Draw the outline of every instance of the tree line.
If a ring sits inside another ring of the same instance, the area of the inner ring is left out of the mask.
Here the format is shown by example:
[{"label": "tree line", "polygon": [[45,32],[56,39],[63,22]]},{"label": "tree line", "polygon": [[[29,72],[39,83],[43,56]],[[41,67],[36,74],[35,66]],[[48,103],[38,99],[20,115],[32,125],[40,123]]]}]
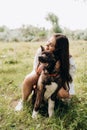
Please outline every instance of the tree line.
[{"label": "tree line", "polygon": [[52,13],[48,13],[45,19],[49,22],[51,23],[51,27],[50,29],[46,29],[43,27],[38,27],[30,25],[23,25],[19,28],[13,29],[9,29],[9,28],[5,26],[1,26],[0,29],[0,41],[12,42],[13,41],[18,42],[23,41],[25,42],[34,41],[32,42],[36,41],[40,41],[41,39],[41,41],[45,39],[50,35],[54,33],[62,33],[66,35],[71,39],[76,40],[81,40],[79,39],[86,40],[87,40],[87,28],[84,30],[77,30],[73,31],[65,27],[66,28],[61,28],[59,24],[59,20],[57,16],[56,15]]}]

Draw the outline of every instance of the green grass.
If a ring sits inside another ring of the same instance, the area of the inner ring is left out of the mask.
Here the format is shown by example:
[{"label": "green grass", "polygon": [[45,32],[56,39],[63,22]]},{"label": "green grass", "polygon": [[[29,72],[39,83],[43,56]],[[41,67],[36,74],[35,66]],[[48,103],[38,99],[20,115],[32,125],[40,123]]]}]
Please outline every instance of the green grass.
[{"label": "green grass", "polygon": [[74,81],[75,83],[76,96],[74,96],[69,104],[67,102],[66,104],[61,101],[56,102],[58,103],[55,110],[55,114],[53,118],[48,118],[47,115],[47,106],[44,111],[43,106],[40,112],[38,120],[34,120],[31,118],[32,110],[33,109],[31,103],[26,103],[23,111],[19,112],[15,112],[14,109],[18,101],[21,97],[21,85],[24,78],[27,74],[31,72],[32,69],[34,56],[39,46],[45,43],[0,43],[0,129],[3,130],[87,130],[87,62],[86,64],[87,56],[87,42],[85,41],[70,41],[70,51],[73,56],[74,57],[77,69]]}]

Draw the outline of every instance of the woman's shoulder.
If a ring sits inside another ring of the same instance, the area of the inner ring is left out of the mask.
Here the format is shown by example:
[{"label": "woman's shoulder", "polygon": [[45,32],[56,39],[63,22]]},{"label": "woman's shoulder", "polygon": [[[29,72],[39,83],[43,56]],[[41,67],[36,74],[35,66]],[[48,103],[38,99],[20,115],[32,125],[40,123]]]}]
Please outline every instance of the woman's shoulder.
[{"label": "woman's shoulder", "polygon": [[41,55],[42,51],[40,47],[39,47],[36,52],[36,55],[34,56],[38,56]]},{"label": "woman's shoulder", "polygon": [[69,58],[70,64],[75,64],[74,59],[72,55],[69,55]]},{"label": "woman's shoulder", "polygon": [[37,50],[37,53],[42,53],[42,50],[40,46]]}]

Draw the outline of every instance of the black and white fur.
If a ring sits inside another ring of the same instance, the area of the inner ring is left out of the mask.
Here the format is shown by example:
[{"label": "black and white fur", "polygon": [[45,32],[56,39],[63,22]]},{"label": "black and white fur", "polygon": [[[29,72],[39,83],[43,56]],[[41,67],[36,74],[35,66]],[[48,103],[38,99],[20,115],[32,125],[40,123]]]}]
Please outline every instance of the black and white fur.
[{"label": "black and white fur", "polygon": [[41,56],[39,56],[39,59],[40,63],[44,64],[44,67],[40,75],[37,85],[37,89],[36,98],[33,111],[32,116],[32,118],[37,118],[38,113],[42,100],[44,100],[48,101],[48,113],[49,117],[53,117],[52,116],[54,113],[55,100],[57,97],[57,93],[60,88],[61,88],[62,84],[61,85],[62,81],[62,79],[61,81],[59,70],[56,70],[56,64],[57,62],[55,58],[54,54],[48,51],[43,51]]}]

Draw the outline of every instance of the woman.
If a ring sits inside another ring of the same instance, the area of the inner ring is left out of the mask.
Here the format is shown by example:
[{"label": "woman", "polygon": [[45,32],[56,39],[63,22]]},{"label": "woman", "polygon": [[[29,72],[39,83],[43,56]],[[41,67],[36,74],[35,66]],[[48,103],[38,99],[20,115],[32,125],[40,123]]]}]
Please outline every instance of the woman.
[{"label": "woman", "polygon": [[[71,95],[75,94],[73,82],[73,77],[75,70],[75,66],[74,62],[72,58],[73,57],[69,55],[69,42],[67,37],[61,34],[54,34],[47,42],[45,48],[45,50],[50,50],[48,51],[53,52],[57,60],[57,56],[59,58],[58,61],[59,61],[57,67],[60,67],[62,80],[63,80],[63,86],[58,92],[58,98],[70,98]],[[23,80],[22,95],[22,99],[18,104],[15,109],[16,111],[20,111],[23,107],[23,103],[25,100],[26,102],[28,98],[34,88],[34,84],[35,86],[38,80],[39,76],[37,72],[38,67],[39,69],[39,74],[41,70],[41,68],[39,64],[38,58],[41,54],[42,53],[41,48],[39,48],[35,56],[34,63],[33,71],[25,77],[24,82]],[[69,91],[65,90],[64,87],[64,86],[66,83]]]}]

